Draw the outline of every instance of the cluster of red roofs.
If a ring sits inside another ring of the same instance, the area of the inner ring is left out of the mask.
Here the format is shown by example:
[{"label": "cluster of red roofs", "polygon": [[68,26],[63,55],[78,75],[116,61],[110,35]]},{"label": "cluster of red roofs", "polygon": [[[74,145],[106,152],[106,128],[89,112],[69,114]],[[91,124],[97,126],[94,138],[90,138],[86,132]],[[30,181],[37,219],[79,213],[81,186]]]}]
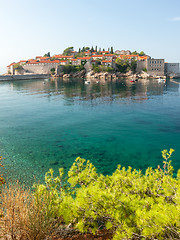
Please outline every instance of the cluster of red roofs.
[{"label": "cluster of red roofs", "polygon": [[66,56],[61,54],[55,55],[51,57],[46,57],[38,56],[37,55],[35,59],[22,60],[16,63],[14,62],[7,66],[8,67],[9,67],[16,64],[24,65],[25,64],[32,64],[47,63],[45,64],[52,63],[63,63],[74,62],[80,60],[88,60],[92,59],[91,63],[92,62],[96,62],[96,59],[99,59],[103,62],[101,63],[112,62],[112,60],[118,58],[122,59],[126,59],[128,60],[134,58],[137,60],[145,60],[149,57],[147,56],[131,55],[122,55],[112,54],[108,51],[92,52],[90,52],[89,50],[85,52],[84,51],[85,57],[80,57],[74,58],[74,56],[78,53],[74,51],[73,51],[71,56]]}]

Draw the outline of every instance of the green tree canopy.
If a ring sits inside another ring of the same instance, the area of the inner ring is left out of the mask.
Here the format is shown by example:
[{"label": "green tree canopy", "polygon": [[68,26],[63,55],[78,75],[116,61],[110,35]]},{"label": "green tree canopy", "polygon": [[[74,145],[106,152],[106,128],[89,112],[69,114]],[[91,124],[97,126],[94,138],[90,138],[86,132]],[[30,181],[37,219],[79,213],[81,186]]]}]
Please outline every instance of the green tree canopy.
[{"label": "green tree canopy", "polygon": [[136,51],[133,51],[132,54],[133,55],[137,55],[140,54]]},{"label": "green tree canopy", "polygon": [[115,61],[116,66],[117,70],[123,73],[127,72],[129,65],[130,67],[128,60],[123,60],[119,58],[118,57]]},{"label": "green tree canopy", "polygon": [[93,52],[94,52],[94,50],[93,46],[92,46],[90,51]]},{"label": "green tree canopy", "polygon": [[139,56],[144,56],[145,55],[144,51],[141,51],[139,54]]},{"label": "green tree canopy", "polygon": [[50,52],[46,53],[45,52],[44,57],[50,57]]},{"label": "green tree canopy", "polygon": [[67,56],[72,54],[72,51],[74,51],[74,47],[69,47],[67,48],[63,51],[63,55]]}]

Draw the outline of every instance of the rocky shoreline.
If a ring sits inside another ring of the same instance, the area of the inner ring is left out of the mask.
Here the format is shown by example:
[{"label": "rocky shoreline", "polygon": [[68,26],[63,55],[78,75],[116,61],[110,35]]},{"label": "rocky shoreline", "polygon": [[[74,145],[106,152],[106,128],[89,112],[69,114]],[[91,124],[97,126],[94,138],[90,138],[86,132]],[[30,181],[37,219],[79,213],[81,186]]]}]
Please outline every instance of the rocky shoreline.
[{"label": "rocky shoreline", "polygon": [[83,70],[82,71],[68,74],[63,74],[63,73],[59,75],[53,75],[53,77],[61,77],[64,79],[62,80],[67,80],[70,78],[79,78],[84,79],[88,81],[95,80],[115,80],[121,78],[125,78],[134,80],[139,79],[143,79],[152,78],[154,77],[150,75],[143,71],[139,73],[134,73],[131,71],[130,71],[126,73],[117,72],[113,73],[103,72],[96,73],[92,71],[85,72],[87,71]]}]

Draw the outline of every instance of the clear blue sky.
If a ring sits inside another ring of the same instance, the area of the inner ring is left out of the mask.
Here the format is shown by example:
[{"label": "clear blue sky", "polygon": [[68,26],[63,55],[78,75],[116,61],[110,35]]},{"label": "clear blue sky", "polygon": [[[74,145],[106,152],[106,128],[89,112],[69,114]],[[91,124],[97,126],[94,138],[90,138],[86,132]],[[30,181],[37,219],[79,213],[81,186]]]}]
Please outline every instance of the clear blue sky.
[{"label": "clear blue sky", "polygon": [[155,58],[164,58],[168,62],[180,62],[180,0],[90,0],[4,0],[0,0],[0,73],[5,72],[5,67],[12,62],[32,58],[50,51],[51,55],[61,53],[66,47],[73,46],[77,51],[79,47],[88,46],[97,46],[103,48],[107,48],[112,46],[116,49],[125,49],[141,51],[142,50],[149,55]]}]

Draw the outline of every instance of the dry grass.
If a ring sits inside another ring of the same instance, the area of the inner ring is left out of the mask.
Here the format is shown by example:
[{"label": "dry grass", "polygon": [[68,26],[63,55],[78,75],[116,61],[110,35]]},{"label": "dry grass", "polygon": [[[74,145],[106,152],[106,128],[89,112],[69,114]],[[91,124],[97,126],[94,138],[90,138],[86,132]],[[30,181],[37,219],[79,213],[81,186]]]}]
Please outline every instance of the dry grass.
[{"label": "dry grass", "polygon": [[16,184],[7,186],[3,189],[1,199],[2,205],[3,216],[1,220],[0,227],[1,239],[24,240],[40,240],[45,238],[53,229],[59,225],[58,223],[59,221],[52,216],[51,210],[48,206],[51,200],[49,195],[39,199],[33,197],[33,194],[28,190],[26,190],[17,183]]}]

